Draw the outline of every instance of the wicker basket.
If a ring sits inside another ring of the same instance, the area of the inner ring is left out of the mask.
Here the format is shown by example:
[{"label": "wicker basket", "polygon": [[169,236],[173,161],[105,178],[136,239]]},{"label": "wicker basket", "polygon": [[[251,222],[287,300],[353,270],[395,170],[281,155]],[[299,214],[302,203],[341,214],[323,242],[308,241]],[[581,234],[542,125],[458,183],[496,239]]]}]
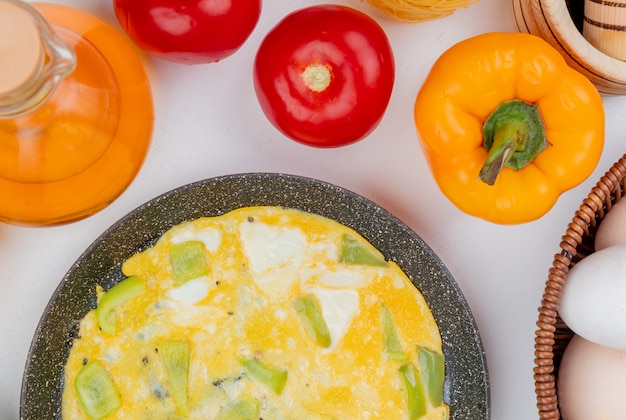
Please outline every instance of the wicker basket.
[{"label": "wicker basket", "polygon": [[535,363],[534,372],[535,388],[540,419],[560,419],[556,385],[556,379],[563,352],[573,334],[558,316],[558,308],[563,286],[566,280],[566,275],[573,265],[593,252],[595,233],[600,222],[613,205],[622,198],[626,175],[626,154],[610,168],[585,199],[569,224],[560,244],[561,252],[555,255],[552,267],[550,269],[539,312],[535,342]]}]

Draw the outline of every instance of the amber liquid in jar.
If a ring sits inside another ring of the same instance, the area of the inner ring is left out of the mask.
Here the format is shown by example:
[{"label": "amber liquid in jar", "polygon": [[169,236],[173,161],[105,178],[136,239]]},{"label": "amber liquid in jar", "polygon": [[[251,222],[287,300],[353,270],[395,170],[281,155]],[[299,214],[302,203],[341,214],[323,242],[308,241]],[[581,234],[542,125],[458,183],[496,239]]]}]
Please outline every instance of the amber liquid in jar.
[{"label": "amber liquid in jar", "polygon": [[91,215],[105,207],[118,197],[134,179],[142,165],[149,147],[153,125],[153,106],[150,85],[141,60],[133,46],[118,32],[96,17],[70,7],[48,3],[30,3],[41,13],[58,37],[72,48],[76,56],[76,68],[61,81],[46,102],[34,111],[9,119],[0,119],[0,221],[23,225],[49,225],[71,222]]}]

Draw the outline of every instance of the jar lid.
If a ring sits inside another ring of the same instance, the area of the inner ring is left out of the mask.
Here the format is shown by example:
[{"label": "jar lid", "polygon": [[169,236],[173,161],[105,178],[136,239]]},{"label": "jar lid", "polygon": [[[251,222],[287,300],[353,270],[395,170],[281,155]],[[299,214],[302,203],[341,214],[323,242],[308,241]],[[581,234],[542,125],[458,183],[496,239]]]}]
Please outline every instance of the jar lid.
[{"label": "jar lid", "polygon": [[39,28],[34,20],[26,9],[13,1],[0,0],[0,95],[11,92],[19,88],[36,76],[43,64],[43,54]]}]

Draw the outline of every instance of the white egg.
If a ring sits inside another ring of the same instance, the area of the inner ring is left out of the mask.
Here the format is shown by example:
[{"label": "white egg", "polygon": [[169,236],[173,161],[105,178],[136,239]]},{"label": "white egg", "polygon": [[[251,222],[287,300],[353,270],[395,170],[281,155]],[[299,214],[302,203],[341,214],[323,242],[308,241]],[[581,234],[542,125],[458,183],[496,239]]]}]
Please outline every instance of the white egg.
[{"label": "white egg", "polygon": [[180,243],[191,240],[197,240],[203,242],[207,250],[214,252],[216,253],[221,243],[221,232],[215,228],[205,228],[199,229],[192,224],[187,224],[178,228],[176,232],[172,235],[171,242],[174,243]]},{"label": "white egg", "polygon": [[595,250],[597,251],[613,245],[622,244],[626,244],[626,200],[619,200],[604,217],[598,227],[595,238]]},{"label": "white egg", "polygon": [[626,388],[626,351],[601,346],[575,335],[571,340],[564,353],[559,369],[557,384],[559,406],[563,420],[616,420],[625,418],[626,406],[623,393]]},{"label": "white egg", "polygon": [[559,307],[559,313],[563,321],[577,334],[595,343],[614,348],[626,349],[626,245],[615,245],[593,253],[574,265],[567,275]]},{"label": "white egg", "polygon": [[301,229],[273,226],[260,222],[253,223],[245,222],[240,224],[240,236],[244,251],[248,259],[251,272],[255,275],[262,275],[269,271],[285,266],[292,266],[299,267],[305,259],[307,246],[307,237]]}]

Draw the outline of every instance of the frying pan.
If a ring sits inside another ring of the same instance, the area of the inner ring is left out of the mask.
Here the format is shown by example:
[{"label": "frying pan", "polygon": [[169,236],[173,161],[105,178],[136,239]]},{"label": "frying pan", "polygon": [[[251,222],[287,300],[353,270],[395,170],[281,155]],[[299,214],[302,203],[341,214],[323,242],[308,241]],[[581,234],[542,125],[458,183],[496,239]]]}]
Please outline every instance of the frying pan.
[{"label": "frying pan", "polygon": [[79,320],[96,305],[95,285],[100,284],[106,289],[123,278],[120,265],[128,257],[153,245],[160,236],[176,224],[205,216],[217,216],[240,207],[265,205],[289,207],[331,218],[359,232],[385,255],[399,265],[425,297],[441,331],[446,367],[444,399],[451,407],[451,419],[490,419],[490,400],[488,374],[483,345],[472,313],[457,284],[442,262],[427,244],[403,223],[381,207],[359,195],[337,186],[317,180],[297,176],[273,173],[246,173],[213,178],[186,185],[166,193],[142,205],[118,221],[93,242],[68,271],[53,294],[35,331],[24,372],[21,394],[20,419],[25,420],[61,419],[61,392],[64,385],[63,369]]}]

